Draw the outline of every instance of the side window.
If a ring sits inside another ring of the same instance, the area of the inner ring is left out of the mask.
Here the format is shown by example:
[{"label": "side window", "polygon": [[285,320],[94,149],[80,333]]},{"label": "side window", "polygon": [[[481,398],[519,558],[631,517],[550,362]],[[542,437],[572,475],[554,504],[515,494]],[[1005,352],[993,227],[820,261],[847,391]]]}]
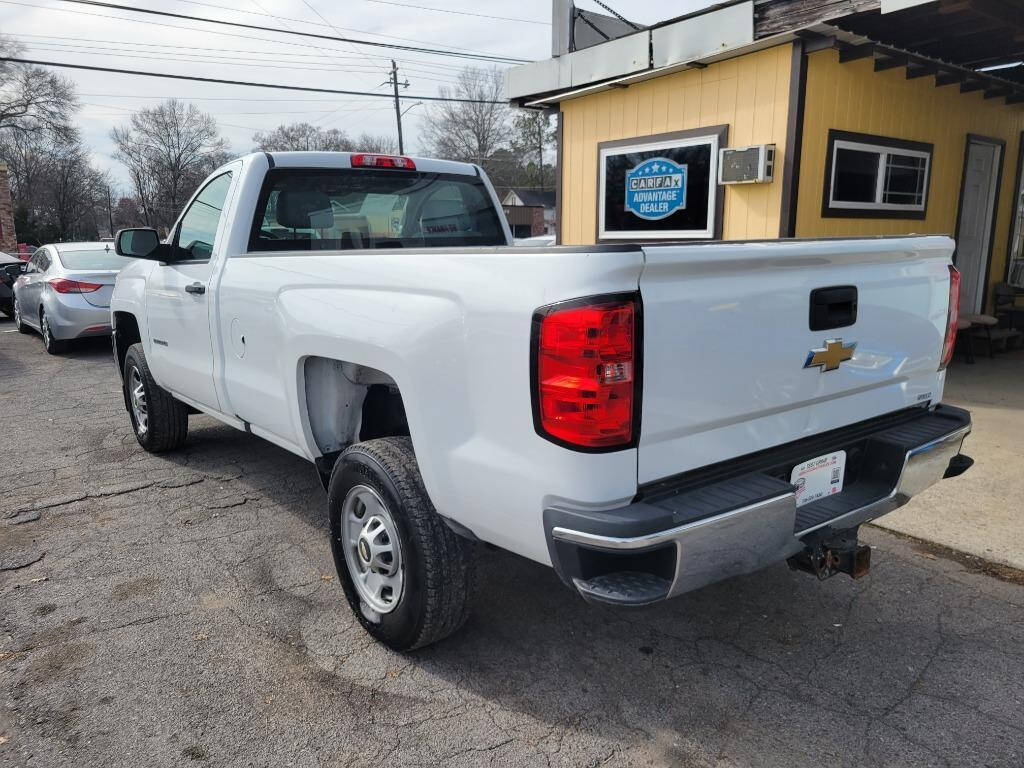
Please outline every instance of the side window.
[{"label": "side window", "polygon": [[215,243],[215,238],[233,175],[229,172],[216,177],[207,184],[191,204],[182,218],[175,237],[176,245],[179,250],[179,258],[195,260],[210,259]]}]

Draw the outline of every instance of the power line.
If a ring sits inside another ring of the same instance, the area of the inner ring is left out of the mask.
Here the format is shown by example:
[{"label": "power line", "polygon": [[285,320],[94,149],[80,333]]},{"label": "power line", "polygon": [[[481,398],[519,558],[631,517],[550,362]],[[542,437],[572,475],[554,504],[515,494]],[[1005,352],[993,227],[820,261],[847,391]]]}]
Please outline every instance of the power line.
[{"label": "power line", "polygon": [[[108,56],[182,63],[213,64],[224,66],[238,66],[316,72],[338,72],[359,75],[370,75],[380,72],[376,67],[368,66],[361,69],[357,67],[348,69],[325,62],[292,62],[268,59],[244,59],[199,55],[186,58],[171,57],[169,53],[158,57],[155,51],[130,51],[123,53],[104,51],[102,55]],[[38,43],[27,47],[27,51],[59,52],[71,55],[96,55],[94,50],[66,50],[62,48],[54,49],[47,46],[55,44]],[[449,78],[436,78],[420,74],[419,79],[448,84],[455,82]],[[308,63],[314,66],[301,66]]]},{"label": "power line", "polygon": [[[72,44],[49,42],[55,40],[62,40],[92,43],[101,43],[109,48],[131,50],[125,46],[172,49],[180,53],[182,49],[180,44],[167,44],[121,41],[106,39],[85,38],[50,35],[42,35],[20,32],[7,32],[15,38],[38,38],[45,42],[39,44],[68,46]],[[216,34],[245,39],[272,42],[330,52],[330,55],[314,53],[300,53],[273,51],[274,56],[317,58],[322,60],[347,58],[365,62],[366,56],[358,53],[344,53],[336,49],[285,41],[275,41],[228,33],[212,32]],[[454,75],[462,70],[463,66],[445,64],[438,62],[396,57],[397,61],[415,66],[405,66],[406,71],[414,71],[437,75]],[[227,48],[211,48],[192,45],[188,48],[188,52],[204,51],[214,52],[220,58],[224,58],[220,54],[234,53],[259,55],[262,60],[267,54],[267,50],[254,50]],[[188,28],[165,25],[174,29],[188,29]],[[95,48],[90,47],[90,51],[95,53]]]},{"label": "power line", "polygon": [[[232,12],[264,17],[310,25],[318,23],[293,17],[270,13],[265,8],[263,12],[255,12],[207,2],[199,2],[199,0],[173,0],[177,2],[213,8]],[[430,44],[429,41],[385,34],[354,28],[341,27],[341,29],[375,36],[404,41]],[[447,47],[458,50],[480,53],[489,53],[478,49],[468,48],[463,46],[447,45]],[[330,24],[337,32],[339,28]]]},{"label": "power line", "polygon": [[550,26],[550,22],[519,18],[491,15],[426,6],[397,2],[390,0],[365,0],[368,2],[408,8],[453,14],[498,20],[544,25]]},{"label": "power line", "polygon": [[[272,84],[173,74],[140,71],[61,62],[51,62],[9,57],[0,57],[0,61],[4,61],[34,65],[142,76],[250,87],[257,87],[284,90],[375,97],[392,98],[391,94],[363,91],[328,89],[303,86],[294,86],[279,84]],[[471,103],[488,104],[505,104],[504,101],[450,97],[417,95],[406,98],[427,101]]]},{"label": "power line", "polygon": [[326,35],[300,31],[206,18],[104,2],[97,0],[58,0],[63,2],[145,14],[233,27],[340,42],[352,43],[367,46],[470,59],[509,64],[528,63],[526,59],[485,54],[476,54],[432,48],[401,45],[397,44]]}]

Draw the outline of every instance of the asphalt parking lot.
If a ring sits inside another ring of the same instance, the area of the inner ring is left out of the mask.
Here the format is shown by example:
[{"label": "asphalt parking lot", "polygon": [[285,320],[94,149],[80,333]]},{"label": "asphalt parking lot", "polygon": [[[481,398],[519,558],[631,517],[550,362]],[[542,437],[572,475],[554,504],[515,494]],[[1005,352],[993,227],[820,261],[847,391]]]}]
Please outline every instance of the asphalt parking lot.
[{"label": "asphalt parking lot", "polygon": [[872,574],[857,583],[840,576],[824,583],[781,566],[717,585],[656,608],[625,612],[590,606],[567,591],[550,570],[509,555],[484,550],[481,585],[470,624],[451,640],[412,655],[397,655],[368,640],[350,615],[335,576],[326,535],[325,498],[311,466],[278,448],[202,417],[192,417],[188,446],[181,452],[156,458],[141,451],[130,431],[106,341],[91,342],[57,358],[45,355],[38,337],[12,333],[10,320],[0,322],[0,606],[0,766],[357,766],[470,765],[889,766],[1021,766],[1024,762],[1024,588],[1013,572],[994,579],[984,566],[872,528],[864,536],[875,548]]}]

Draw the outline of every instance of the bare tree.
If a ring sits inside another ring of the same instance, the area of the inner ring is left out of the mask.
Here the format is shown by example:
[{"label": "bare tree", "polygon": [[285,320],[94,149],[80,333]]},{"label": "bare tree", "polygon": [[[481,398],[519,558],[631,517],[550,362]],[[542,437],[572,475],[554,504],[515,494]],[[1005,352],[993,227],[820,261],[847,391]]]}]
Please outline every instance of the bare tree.
[{"label": "bare tree", "polygon": [[128,124],[113,128],[111,137],[117,148],[115,157],[125,165],[146,220],[151,226],[166,227],[173,222],[184,203],[202,179],[221,162],[228,158],[226,141],[219,136],[217,125],[213,117],[202,112],[192,104],[171,99],[155,107],[141,110],[132,115]]},{"label": "bare tree", "polygon": [[364,132],[354,141],[354,150],[368,153],[387,154],[397,154],[398,150],[397,140],[393,137],[380,135],[374,135]]},{"label": "bare tree", "polygon": [[253,140],[259,149],[265,151],[352,151],[353,143],[344,132],[338,129],[322,129],[305,121],[288,125],[282,125],[272,131],[255,133]]},{"label": "bare tree", "polygon": [[95,239],[105,219],[105,204],[106,176],[92,165],[90,156],[75,131],[59,137],[48,133],[8,133],[0,143],[0,156],[9,166],[15,222],[19,236],[24,242],[37,243],[83,239]]},{"label": "bare tree", "polygon": [[[78,107],[73,83],[40,67],[7,61],[0,61],[0,133],[15,134],[30,134],[48,132],[65,139],[70,137],[72,126],[72,118]],[[10,38],[0,35],[0,57],[18,58],[22,52],[21,46]]]},{"label": "bare tree", "polygon": [[469,100],[458,102],[438,102],[427,111],[423,132],[423,141],[429,154],[439,157],[477,163],[487,168],[488,161],[497,150],[507,147],[512,134],[511,121],[511,110],[504,101],[504,76],[500,70],[468,67],[461,71],[454,87],[443,87],[438,90],[442,97]]}]

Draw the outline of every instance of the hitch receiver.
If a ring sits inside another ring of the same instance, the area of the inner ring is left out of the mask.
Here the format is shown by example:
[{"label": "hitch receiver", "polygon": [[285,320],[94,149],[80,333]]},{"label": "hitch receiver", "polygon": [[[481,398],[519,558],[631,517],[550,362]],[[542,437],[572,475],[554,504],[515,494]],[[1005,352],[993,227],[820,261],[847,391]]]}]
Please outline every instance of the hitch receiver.
[{"label": "hitch receiver", "polygon": [[788,559],[787,563],[791,569],[807,572],[815,575],[820,580],[824,580],[838,573],[846,573],[855,580],[867,575],[870,569],[871,547],[858,542],[856,529],[839,534],[833,539],[819,539],[807,545],[804,551]]}]

